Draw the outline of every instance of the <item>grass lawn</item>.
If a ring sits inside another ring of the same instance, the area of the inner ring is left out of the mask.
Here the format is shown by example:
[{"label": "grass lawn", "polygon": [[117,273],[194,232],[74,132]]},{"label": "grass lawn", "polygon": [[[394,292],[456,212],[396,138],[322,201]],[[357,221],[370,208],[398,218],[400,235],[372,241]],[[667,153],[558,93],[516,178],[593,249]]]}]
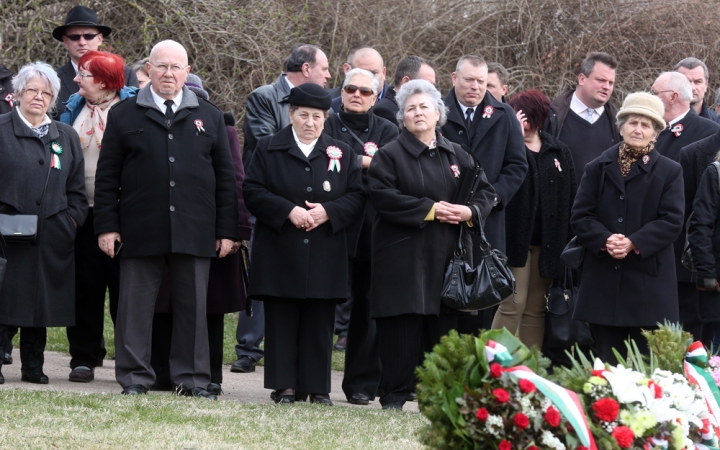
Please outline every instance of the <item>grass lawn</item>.
[{"label": "grass lawn", "polygon": [[[224,340],[224,355],[223,359],[225,364],[232,364],[236,359],[236,354],[234,348],[236,342],[235,335],[238,318],[238,313],[232,313],[225,316]],[[65,328],[48,328],[48,333],[46,350],[69,354],[67,337]],[[107,298],[106,303],[104,334],[105,341],[108,354],[105,358],[114,357],[115,353],[114,344],[114,332],[112,321],[109,312]],[[339,371],[344,371],[344,362],[345,352],[333,351],[332,360],[332,370]],[[14,337],[14,347],[17,348],[18,344],[18,336]],[[264,360],[260,360],[259,365],[263,365]],[[19,355],[15,355],[19,359]]]},{"label": "grass lawn", "polygon": [[0,448],[42,449],[51,448],[74,449],[156,448],[169,449],[355,449],[420,449],[417,433],[427,420],[418,413],[340,407],[329,408],[317,405],[297,404],[290,406],[245,404],[237,402],[209,402],[205,400],[151,394],[139,397],[98,394],[77,394],[61,392],[2,389],[0,393],[2,439]]}]

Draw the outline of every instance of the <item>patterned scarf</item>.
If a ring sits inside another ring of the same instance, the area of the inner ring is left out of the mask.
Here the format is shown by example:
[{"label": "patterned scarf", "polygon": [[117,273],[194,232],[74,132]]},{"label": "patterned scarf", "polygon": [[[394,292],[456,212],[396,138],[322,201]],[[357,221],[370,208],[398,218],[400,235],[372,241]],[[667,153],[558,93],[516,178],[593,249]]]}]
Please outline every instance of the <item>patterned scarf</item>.
[{"label": "patterned scarf", "polygon": [[30,127],[33,132],[35,133],[38,138],[43,138],[48,133],[49,129],[49,124],[45,124],[38,127]]},{"label": "patterned scarf", "polygon": [[90,108],[90,113],[81,124],[79,134],[81,146],[82,150],[87,150],[93,138],[94,138],[99,149],[101,148],[101,142],[105,127],[105,121],[100,113],[109,107],[117,95],[117,92],[112,91],[105,94],[96,101],[91,101],[86,98],[86,105]]},{"label": "patterned scarf", "polygon": [[626,177],[632,167],[637,161],[637,160],[646,155],[654,149],[654,142],[650,142],[646,147],[638,149],[633,148],[623,142],[620,146],[618,156],[618,161],[622,176]]}]

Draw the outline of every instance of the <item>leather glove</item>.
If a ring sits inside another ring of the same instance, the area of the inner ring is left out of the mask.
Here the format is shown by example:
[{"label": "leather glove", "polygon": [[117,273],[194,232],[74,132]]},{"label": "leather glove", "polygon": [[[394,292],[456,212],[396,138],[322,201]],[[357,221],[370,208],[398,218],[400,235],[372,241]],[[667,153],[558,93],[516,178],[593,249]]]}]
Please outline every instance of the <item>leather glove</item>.
[{"label": "leather glove", "polygon": [[720,292],[720,285],[717,280],[718,279],[712,278],[697,278],[696,283],[696,289],[702,291],[711,291]]}]

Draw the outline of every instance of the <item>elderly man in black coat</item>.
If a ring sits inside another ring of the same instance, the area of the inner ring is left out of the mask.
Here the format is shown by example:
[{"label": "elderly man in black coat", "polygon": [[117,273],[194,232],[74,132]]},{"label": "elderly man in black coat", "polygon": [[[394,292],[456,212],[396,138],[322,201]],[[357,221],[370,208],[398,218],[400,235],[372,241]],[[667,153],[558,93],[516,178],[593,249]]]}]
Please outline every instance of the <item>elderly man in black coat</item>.
[{"label": "elderly man in black coat", "polygon": [[[658,136],[655,146],[658,152],[676,162],[683,161],[681,149],[695,142],[712,135],[720,130],[720,125],[708,119],[700,117],[690,105],[693,97],[692,87],[686,76],[678,72],[666,72],[659,75],[651,89],[664,104],[664,114],[663,118],[668,125]],[[685,242],[685,229],[674,243],[675,262],[680,310],[680,321],[686,331],[692,333],[696,341],[702,338],[703,326],[699,313],[698,295],[692,273],[683,266],[680,261]],[[690,159],[697,159],[697,152],[694,158],[687,158],[683,166],[684,185],[687,189],[685,193],[685,220],[691,213],[698,182],[705,167],[692,169]],[[707,160],[706,167],[711,160]]]},{"label": "elderly man in black coat", "polygon": [[[456,69],[452,76],[454,86],[443,101],[449,110],[447,123],[441,127],[443,135],[452,142],[459,144],[479,161],[489,181],[497,193],[494,207],[486,221],[485,233],[489,243],[498,250],[505,252],[505,217],[504,206],[510,201],[525,179],[528,168],[522,132],[514,111],[509,105],[497,101],[487,90],[488,67],[485,61],[479,56],[464,56],[458,62]],[[491,308],[477,316],[461,319],[459,328],[461,332],[476,333],[480,327],[490,329],[496,308]]]},{"label": "elderly man in black coat", "polygon": [[169,271],[174,322],[170,364],[170,377],[182,394],[217,399],[205,390],[210,381],[208,338],[206,323],[206,297],[211,257],[228,255],[238,235],[238,209],[234,169],[222,112],[183,86],[190,70],[185,49],[175,41],[162,41],[153,48],[147,65],[152,83],[137,95],[114,106],[109,115],[96,177],[95,223],[100,249],[113,258],[122,243],[120,296],[116,329],[116,377],[125,394],[144,394],[154,381],[149,344],[155,302],[166,264]]}]

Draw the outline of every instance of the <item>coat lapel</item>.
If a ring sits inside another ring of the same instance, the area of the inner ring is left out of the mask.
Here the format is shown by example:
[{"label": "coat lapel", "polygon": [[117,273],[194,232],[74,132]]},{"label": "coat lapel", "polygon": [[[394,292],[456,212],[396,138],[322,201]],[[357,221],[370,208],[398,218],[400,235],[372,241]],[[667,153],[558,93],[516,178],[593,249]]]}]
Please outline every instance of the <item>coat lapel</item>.
[{"label": "coat lapel", "polygon": [[65,88],[70,95],[79,91],[79,86],[73,81],[76,75],[73,65],[69,60],[68,63],[57,70],[58,76],[64,85]]},{"label": "coat lapel", "polygon": [[[479,108],[475,112],[472,125],[471,137],[472,141],[472,148],[478,148],[478,145],[486,134],[499,120],[506,112],[502,109],[497,107],[496,102],[493,101],[490,93],[486,91],[485,100],[477,107]],[[493,111],[489,118],[482,118],[485,113],[484,109],[489,106],[493,107]]]}]

